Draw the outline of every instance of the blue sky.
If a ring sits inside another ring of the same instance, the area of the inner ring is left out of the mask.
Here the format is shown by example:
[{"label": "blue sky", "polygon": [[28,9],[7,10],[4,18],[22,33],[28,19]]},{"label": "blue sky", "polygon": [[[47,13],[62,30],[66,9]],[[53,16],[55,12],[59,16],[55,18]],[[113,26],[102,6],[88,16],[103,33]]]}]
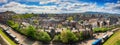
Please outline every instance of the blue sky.
[{"label": "blue sky", "polygon": [[111,13],[120,14],[120,0],[0,0],[0,12],[9,11],[13,11],[17,13],[81,13],[89,11],[96,12],[100,12]]}]

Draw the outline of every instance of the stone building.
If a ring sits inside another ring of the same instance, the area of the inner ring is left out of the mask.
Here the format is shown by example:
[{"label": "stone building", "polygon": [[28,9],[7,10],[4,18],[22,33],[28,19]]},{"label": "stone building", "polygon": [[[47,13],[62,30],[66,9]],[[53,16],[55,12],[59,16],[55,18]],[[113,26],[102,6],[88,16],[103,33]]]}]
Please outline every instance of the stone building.
[{"label": "stone building", "polygon": [[1,12],[0,15],[1,19],[0,20],[3,22],[1,23],[6,23],[7,20],[12,19],[11,16],[17,14],[11,11],[7,11],[5,12]]}]

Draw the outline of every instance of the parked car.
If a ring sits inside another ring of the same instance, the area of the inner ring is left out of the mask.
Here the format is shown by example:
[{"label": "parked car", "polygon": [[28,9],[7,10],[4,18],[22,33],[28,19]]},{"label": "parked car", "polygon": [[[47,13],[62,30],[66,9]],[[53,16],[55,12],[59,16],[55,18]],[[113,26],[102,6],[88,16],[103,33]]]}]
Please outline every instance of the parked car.
[{"label": "parked car", "polygon": [[15,38],[15,42],[19,44],[19,39],[17,38]]},{"label": "parked car", "polygon": [[102,45],[101,42],[102,44],[102,39],[98,39],[91,44],[93,45]]}]

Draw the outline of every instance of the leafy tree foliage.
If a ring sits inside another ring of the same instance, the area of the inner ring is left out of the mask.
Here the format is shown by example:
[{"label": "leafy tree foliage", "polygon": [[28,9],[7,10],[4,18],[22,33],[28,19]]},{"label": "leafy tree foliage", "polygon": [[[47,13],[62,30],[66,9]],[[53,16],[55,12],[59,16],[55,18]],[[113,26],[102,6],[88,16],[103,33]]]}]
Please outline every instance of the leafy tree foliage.
[{"label": "leafy tree foliage", "polygon": [[46,32],[37,32],[36,28],[33,26],[32,25],[25,28],[23,28],[17,29],[19,28],[19,24],[17,23],[13,24],[13,21],[8,21],[8,25],[9,25],[14,29],[19,32],[25,35],[34,39],[41,40],[39,41],[45,42],[49,42],[51,39],[50,35]]},{"label": "leafy tree foliage", "polygon": [[35,27],[32,26],[28,26],[30,27],[27,27],[26,31],[27,29],[27,35],[30,37],[35,38],[35,35],[36,31]]},{"label": "leafy tree foliage", "polygon": [[103,28],[97,27],[99,28],[95,28],[94,27],[93,32],[105,32],[112,29],[113,28],[102,27]]},{"label": "leafy tree foliage", "polygon": [[49,42],[51,39],[50,35],[46,32],[42,32],[42,31],[38,33],[36,33],[36,39],[37,39],[44,42]]},{"label": "leafy tree foliage", "polygon": [[68,17],[67,20],[72,21],[73,19],[73,17]]},{"label": "leafy tree foliage", "polygon": [[18,23],[14,23],[14,21],[10,20],[9,21],[8,19],[7,24],[13,28],[13,29],[18,30],[19,26],[19,24]]},{"label": "leafy tree foliage", "polygon": [[12,20],[8,20],[7,23],[9,25],[14,25],[14,22]]},{"label": "leafy tree foliage", "polygon": [[65,30],[61,32],[60,38],[63,43],[69,43],[73,42],[78,41],[78,39],[74,33],[69,30]]},{"label": "leafy tree foliage", "polygon": [[53,39],[53,41],[55,41],[59,42],[60,40],[60,34],[56,35],[55,35]]},{"label": "leafy tree foliage", "polygon": [[12,18],[14,19],[18,19],[21,18],[19,19],[23,18],[22,19],[26,18],[30,18],[37,15],[32,14],[16,14],[18,15],[13,15]]},{"label": "leafy tree foliage", "polygon": [[83,40],[84,39],[83,34],[83,32],[78,32],[74,34],[76,34],[76,36],[80,39],[78,40]]}]

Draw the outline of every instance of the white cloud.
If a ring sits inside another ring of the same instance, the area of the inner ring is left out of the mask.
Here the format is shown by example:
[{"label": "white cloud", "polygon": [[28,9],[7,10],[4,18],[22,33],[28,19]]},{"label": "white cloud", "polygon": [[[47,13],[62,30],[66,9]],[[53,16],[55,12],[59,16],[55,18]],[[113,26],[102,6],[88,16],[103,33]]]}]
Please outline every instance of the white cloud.
[{"label": "white cloud", "polygon": [[15,2],[11,2],[2,6],[6,8],[9,7],[23,7],[25,6],[20,4],[20,3]]},{"label": "white cloud", "polygon": [[0,3],[5,3],[9,0],[0,0]]},{"label": "white cloud", "polygon": [[78,0],[40,0],[40,4],[46,4],[54,2],[56,4],[64,4],[66,2],[78,2]]},{"label": "white cloud", "polygon": [[16,1],[21,2],[19,1],[26,2],[40,2],[40,0],[13,0]]},{"label": "white cloud", "polygon": [[39,2],[41,0],[26,0],[24,1],[33,2]]},{"label": "white cloud", "polygon": [[5,8],[0,8],[0,12],[4,12],[8,9]]},{"label": "white cloud", "polygon": [[106,3],[104,9],[109,10],[107,11],[119,12],[120,14],[120,3]]},{"label": "white cloud", "polygon": [[118,1],[116,2],[119,3],[120,3],[120,0]]},{"label": "white cloud", "polygon": [[52,2],[56,2],[60,0],[40,0],[40,4],[47,4]]},{"label": "white cloud", "polygon": [[[97,7],[97,3],[91,3],[81,2],[73,1],[77,3],[70,2],[67,0],[62,1],[60,0],[44,0],[39,3],[41,4],[46,4],[52,2],[56,2],[54,3],[59,5],[44,6],[29,5],[22,4],[15,2],[11,2],[2,6],[0,9],[0,11],[7,11],[8,10],[13,11],[17,13],[80,13],[90,11],[96,12],[100,12],[115,13],[120,13],[120,3],[107,3],[103,6],[102,7],[98,6]],[[49,2],[44,2],[47,1]],[[69,0],[71,1],[73,0]]]},{"label": "white cloud", "polygon": [[10,2],[10,3],[3,5],[1,9],[0,7],[0,10],[8,11],[6,10],[11,11],[13,11],[17,13],[43,13],[41,12],[48,13],[57,13],[61,11],[62,10],[58,10],[56,6],[37,6],[33,5],[31,6],[23,4],[22,4],[15,2]]}]

